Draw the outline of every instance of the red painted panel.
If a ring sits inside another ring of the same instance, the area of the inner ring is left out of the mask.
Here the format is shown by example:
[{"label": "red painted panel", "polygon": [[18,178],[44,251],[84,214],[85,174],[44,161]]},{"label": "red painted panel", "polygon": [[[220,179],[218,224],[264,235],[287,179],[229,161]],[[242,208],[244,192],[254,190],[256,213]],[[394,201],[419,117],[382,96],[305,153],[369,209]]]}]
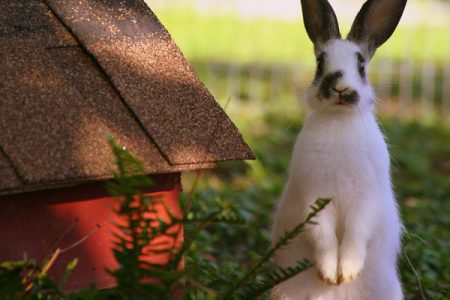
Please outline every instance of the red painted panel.
[{"label": "red painted panel", "polygon": [[[0,198],[0,261],[20,258],[25,255],[39,260],[52,255],[57,247],[63,250],[49,272],[56,278],[61,278],[67,264],[74,258],[78,257],[78,264],[69,278],[65,286],[65,291],[70,291],[88,287],[94,282],[98,288],[106,288],[114,285],[114,278],[103,270],[117,268],[117,263],[112,253],[114,223],[120,222],[112,209],[118,204],[116,199],[101,194],[101,182],[97,185],[68,188],[56,191],[39,192]],[[172,214],[179,217],[181,213],[177,203],[180,189],[179,180],[179,174],[175,174],[167,180],[174,184],[161,184],[162,190],[153,189],[148,195],[159,201],[157,205],[158,216],[164,220],[169,221],[165,208],[169,209]],[[150,245],[144,259],[156,263],[166,264],[168,258],[167,254],[159,254],[151,253],[157,245]],[[179,232],[176,239],[165,237],[157,242],[163,242],[162,247],[178,247],[182,241],[183,233],[182,228],[172,228]],[[91,199],[89,195],[96,196]]]}]

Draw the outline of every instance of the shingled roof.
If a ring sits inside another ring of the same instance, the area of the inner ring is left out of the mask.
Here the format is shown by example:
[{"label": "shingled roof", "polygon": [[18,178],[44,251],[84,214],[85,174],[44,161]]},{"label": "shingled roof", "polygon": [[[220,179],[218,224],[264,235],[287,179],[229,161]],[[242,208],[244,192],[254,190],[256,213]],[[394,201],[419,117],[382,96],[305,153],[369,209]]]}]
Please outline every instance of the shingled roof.
[{"label": "shingled roof", "polygon": [[117,142],[143,161],[148,173],[165,173],[183,170],[212,167],[216,161],[244,159],[252,159],[253,155],[236,128],[195,74],[167,31],[143,1],[135,0],[120,1],[92,0],[63,1],[58,0],[0,1],[0,194],[12,193],[74,184],[89,181],[109,178],[114,165],[112,153],[106,141],[108,135],[114,136]]}]

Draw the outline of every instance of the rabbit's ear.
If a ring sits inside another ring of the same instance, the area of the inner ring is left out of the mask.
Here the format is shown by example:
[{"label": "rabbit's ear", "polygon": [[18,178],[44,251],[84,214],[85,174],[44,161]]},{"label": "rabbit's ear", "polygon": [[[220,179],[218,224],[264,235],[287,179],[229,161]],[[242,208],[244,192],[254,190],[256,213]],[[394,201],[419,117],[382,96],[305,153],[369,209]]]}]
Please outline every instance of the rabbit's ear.
[{"label": "rabbit's ear", "polygon": [[364,4],[356,17],[349,33],[347,39],[360,45],[368,58],[372,56],[377,48],[383,44],[392,34],[397,26],[403,13],[407,0],[367,0]]},{"label": "rabbit's ear", "polygon": [[318,53],[325,43],[332,39],[341,38],[337,19],[333,9],[327,0],[301,0],[304,24],[309,37],[315,46],[316,55]]}]

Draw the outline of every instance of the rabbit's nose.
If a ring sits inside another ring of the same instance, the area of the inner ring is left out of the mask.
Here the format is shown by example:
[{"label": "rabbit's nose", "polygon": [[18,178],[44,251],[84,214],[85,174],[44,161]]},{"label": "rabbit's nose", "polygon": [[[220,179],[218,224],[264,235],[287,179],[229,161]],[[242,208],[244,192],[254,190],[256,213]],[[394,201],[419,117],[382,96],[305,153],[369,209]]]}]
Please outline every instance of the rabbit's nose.
[{"label": "rabbit's nose", "polygon": [[332,87],[332,90],[340,94],[342,94],[350,88],[346,87]]}]

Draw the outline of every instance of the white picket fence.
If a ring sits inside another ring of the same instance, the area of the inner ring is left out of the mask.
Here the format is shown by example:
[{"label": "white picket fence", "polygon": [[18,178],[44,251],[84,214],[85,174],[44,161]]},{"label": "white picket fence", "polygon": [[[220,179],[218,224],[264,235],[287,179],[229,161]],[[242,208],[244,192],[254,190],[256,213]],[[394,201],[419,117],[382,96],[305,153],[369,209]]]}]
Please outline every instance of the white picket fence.
[{"label": "white picket fence", "polygon": [[[376,92],[377,96],[380,100],[378,105],[380,112],[391,116],[408,117],[450,117],[450,63],[438,65],[432,61],[425,63],[416,63],[410,60],[405,60],[395,64],[393,60],[384,59],[373,61],[369,76]],[[313,77],[314,70],[306,68],[300,65],[294,66],[273,65],[269,66],[254,64],[245,65],[233,64],[219,64],[210,62],[200,67],[194,63],[194,67],[205,84],[218,99],[224,99],[231,98],[238,101],[263,102],[278,101],[282,96],[284,100],[295,102],[302,97]]]}]

